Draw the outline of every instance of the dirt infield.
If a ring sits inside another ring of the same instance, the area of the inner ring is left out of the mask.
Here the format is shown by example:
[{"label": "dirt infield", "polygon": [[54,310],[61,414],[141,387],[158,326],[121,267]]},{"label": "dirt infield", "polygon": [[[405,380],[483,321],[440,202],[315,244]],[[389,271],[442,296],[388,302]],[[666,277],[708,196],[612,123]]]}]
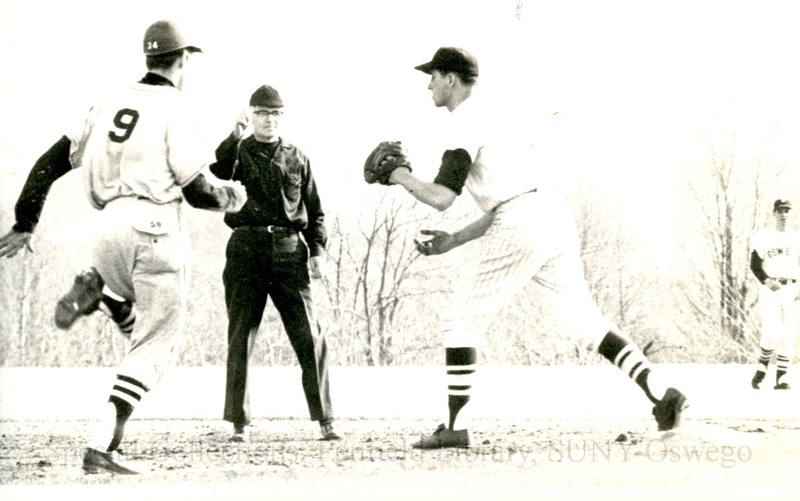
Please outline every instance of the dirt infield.
[{"label": "dirt infield", "polygon": [[229,444],[227,422],[204,420],[131,420],[123,445],[126,455],[147,471],[142,476],[84,475],[80,469],[82,449],[92,426],[88,421],[1,421],[0,498],[9,499],[15,494],[37,493],[35,487],[95,489],[113,488],[115,500],[126,495],[142,498],[142,488],[189,488],[195,499],[247,488],[303,497],[324,488],[331,494],[388,498],[461,491],[461,498],[483,497],[487,494],[521,494],[531,489],[569,497],[582,488],[591,490],[593,497],[619,490],[646,490],[657,497],[685,488],[691,491],[724,490],[733,495],[800,487],[797,452],[800,441],[800,423],[793,421],[724,421],[694,420],[686,422],[679,432],[658,433],[652,421],[543,420],[497,419],[476,421],[472,448],[420,452],[409,447],[421,432],[431,431],[436,422],[416,420],[345,419],[339,423],[346,439],[335,442],[319,442],[315,423],[296,419],[258,420],[249,443]]}]

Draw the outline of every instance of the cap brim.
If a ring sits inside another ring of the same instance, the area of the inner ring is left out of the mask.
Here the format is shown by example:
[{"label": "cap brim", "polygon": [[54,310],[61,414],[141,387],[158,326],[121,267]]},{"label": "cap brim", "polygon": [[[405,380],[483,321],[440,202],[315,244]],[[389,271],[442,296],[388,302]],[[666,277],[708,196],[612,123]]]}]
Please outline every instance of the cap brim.
[{"label": "cap brim", "polygon": [[431,63],[433,62],[428,62],[423,64],[422,64],[415,67],[415,69],[427,74],[431,74],[433,64]]}]

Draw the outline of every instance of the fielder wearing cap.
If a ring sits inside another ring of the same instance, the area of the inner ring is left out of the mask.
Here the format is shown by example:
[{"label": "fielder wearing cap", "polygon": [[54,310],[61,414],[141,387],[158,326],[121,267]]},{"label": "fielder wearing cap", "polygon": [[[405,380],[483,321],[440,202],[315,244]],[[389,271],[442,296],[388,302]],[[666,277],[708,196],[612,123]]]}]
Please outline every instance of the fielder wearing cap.
[{"label": "fielder wearing cap", "polygon": [[447,46],[439,48],[428,62],[418,65],[415,69],[429,75],[428,88],[435,106],[448,109],[447,126],[436,129],[445,147],[438,172],[432,183],[416,177],[409,168],[396,168],[390,175],[389,184],[402,186],[417,200],[441,211],[447,210],[464,191],[468,191],[484,215],[453,233],[434,229],[420,230],[430,238],[417,244],[417,250],[425,256],[442,254],[474,240],[459,266],[459,274],[449,304],[441,316],[446,366],[447,396],[447,416],[433,433],[412,444],[414,448],[470,447],[470,419],[472,390],[478,367],[478,345],[499,310],[505,306],[531,281],[538,288],[543,301],[557,316],[559,328],[595,349],[637,384],[654,406],[653,413],[660,431],[677,427],[687,402],[685,395],[661,381],[645,355],[628,334],[605,318],[589,292],[580,255],[574,219],[567,201],[553,190],[547,189],[543,178],[550,166],[537,161],[531,146],[532,139],[516,123],[525,117],[508,117],[521,109],[499,106],[476,90],[479,67],[477,59],[463,48]]},{"label": "fielder wearing cap", "polygon": [[776,363],[775,384],[774,389],[781,390],[790,388],[788,377],[789,367],[795,353],[795,342],[800,316],[797,300],[800,296],[800,233],[788,227],[792,206],[790,200],[779,198],[772,203],[773,209],[774,226],[760,230],[751,239],[751,253],[750,268],[753,274],[760,283],[758,300],[761,325],[757,366],[751,382],[752,389],[760,389],[768,371],[769,365],[774,356]]},{"label": "fielder wearing cap", "polygon": [[467,80],[473,79],[479,76],[479,71],[477,59],[471,54],[463,49],[455,47],[442,47],[436,51],[431,61],[417,66],[414,68],[427,74],[431,74],[433,70],[437,70],[443,73],[453,72]]},{"label": "fielder wearing cap", "polygon": [[792,210],[792,205],[790,201],[788,200],[778,199],[774,202],[773,206],[773,210],[784,209]]}]

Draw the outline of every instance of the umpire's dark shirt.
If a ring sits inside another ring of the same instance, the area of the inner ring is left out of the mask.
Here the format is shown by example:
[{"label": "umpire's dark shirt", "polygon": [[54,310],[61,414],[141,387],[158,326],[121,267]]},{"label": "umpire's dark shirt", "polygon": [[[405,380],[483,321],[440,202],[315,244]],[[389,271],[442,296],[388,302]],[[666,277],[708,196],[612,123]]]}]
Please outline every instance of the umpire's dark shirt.
[{"label": "umpire's dark shirt", "polygon": [[240,181],[247,189],[247,200],[240,212],[226,214],[223,221],[233,229],[242,226],[264,226],[273,225],[291,228],[302,233],[308,245],[310,256],[318,256],[326,246],[327,236],[324,224],[324,214],[308,158],[296,147],[281,140],[276,143],[261,143],[251,135],[240,142],[231,134],[216,149],[216,162],[210,166],[211,172],[221,179]]}]

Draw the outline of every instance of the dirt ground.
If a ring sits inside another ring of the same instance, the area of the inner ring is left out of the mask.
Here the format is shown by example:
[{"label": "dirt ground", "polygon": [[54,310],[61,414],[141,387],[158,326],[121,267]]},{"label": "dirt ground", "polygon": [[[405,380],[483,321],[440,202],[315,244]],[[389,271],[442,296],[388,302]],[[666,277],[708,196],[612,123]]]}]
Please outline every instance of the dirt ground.
[{"label": "dirt ground", "polygon": [[549,498],[575,498],[576,492],[587,491],[596,499],[606,494],[619,500],[619,492],[647,491],[650,498],[674,498],[675,492],[725,492],[735,498],[776,490],[799,488],[800,422],[750,420],[717,422],[708,420],[687,422],[677,432],[656,432],[653,421],[535,420],[476,420],[472,449],[412,450],[409,445],[423,432],[431,432],[437,423],[418,420],[349,419],[338,422],[345,439],[335,442],[320,442],[316,423],[293,419],[255,421],[250,442],[239,444],[226,442],[230,430],[225,422],[205,420],[132,420],[128,426],[122,450],[146,472],[141,476],[84,475],[80,468],[83,447],[94,423],[83,421],[0,421],[0,498],[40,497],[39,489],[78,489],[78,493],[113,489],[115,499],[148,497],[148,489],[189,489],[193,498],[216,498],[235,491],[281,493],[281,497],[318,497],[321,488],[331,497],[368,498],[443,497],[458,492],[461,499],[500,495],[507,498],[545,492]]}]

